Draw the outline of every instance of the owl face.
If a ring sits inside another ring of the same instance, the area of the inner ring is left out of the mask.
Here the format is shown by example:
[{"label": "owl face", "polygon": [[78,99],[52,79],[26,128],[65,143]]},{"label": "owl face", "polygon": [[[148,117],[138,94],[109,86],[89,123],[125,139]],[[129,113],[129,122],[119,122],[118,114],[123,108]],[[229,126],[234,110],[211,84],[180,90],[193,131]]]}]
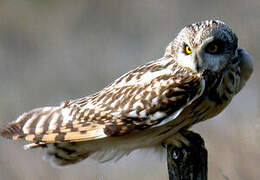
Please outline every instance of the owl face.
[{"label": "owl face", "polygon": [[237,38],[230,28],[222,22],[217,20],[212,20],[208,21],[204,21],[192,24],[182,29],[176,38],[168,47],[165,54],[173,57],[179,65],[190,68],[194,71],[199,73],[205,70],[212,72],[219,72],[229,64],[236,60],[237,54]]}]

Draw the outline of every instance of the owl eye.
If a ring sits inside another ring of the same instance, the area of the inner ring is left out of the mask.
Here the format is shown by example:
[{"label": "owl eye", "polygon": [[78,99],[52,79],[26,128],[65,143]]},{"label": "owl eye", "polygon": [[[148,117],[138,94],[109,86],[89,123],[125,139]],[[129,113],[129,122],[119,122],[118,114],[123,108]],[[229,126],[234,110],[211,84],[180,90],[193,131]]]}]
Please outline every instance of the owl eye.
[{"label": "owl eye", "polygon": [[218,45],[214,44],[212,44],[207,47],[207,52],[212,53],[210,54],[215,54],[218,50]]},{"label": "owl eye", "polygon": [[191,48],[187,45],[184,46],[184,51],[186,55],[190,55],[192,53]]},{"label": "owl eye", "polygon": [[222,49],[223,49],[221,45],[221,42],[216,41],[211,43],[206,47],[206,52],[212,54],[216,54],[220,52],[221,50]]}]

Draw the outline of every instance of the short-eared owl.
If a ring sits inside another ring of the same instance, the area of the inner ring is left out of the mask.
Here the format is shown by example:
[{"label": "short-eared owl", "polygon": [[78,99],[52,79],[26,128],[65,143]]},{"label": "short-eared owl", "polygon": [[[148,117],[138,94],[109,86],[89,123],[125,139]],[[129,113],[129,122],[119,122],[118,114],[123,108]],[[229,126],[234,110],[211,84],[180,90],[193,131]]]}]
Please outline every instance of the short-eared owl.
[{"label": "short-eared owl", "polygon": [[102,90],[92,95],[80,99],[63,102],[58,106],[38,108],[23,114],[1,131],[2,136],[13,140],[22,139],[33,143],[25,146],[26,149],[38,147],[45,147],[47,157],[57,165],[61,166],[76,163],[93,154],[103,161],[121,157],[135,149],[154,146],[164,143],[170,143],[174,144],[184,140],[179,130],[186,129],[199,122],[217,115],[229,104],[235,94],[239,92],[249,78],[253,70],[253,59],[247,51],[239,47],[237,37],[226,24],[218,20],[208,20],[189,25],[183,28],[174,40],[169,44],[163,57],[139,67],[127,73]]}]

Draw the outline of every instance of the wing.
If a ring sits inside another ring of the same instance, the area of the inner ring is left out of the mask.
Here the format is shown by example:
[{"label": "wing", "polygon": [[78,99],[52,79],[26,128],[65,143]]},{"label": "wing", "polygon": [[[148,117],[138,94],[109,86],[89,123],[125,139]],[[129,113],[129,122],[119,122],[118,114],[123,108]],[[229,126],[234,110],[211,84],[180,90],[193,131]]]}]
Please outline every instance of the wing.
[{"label": "wing", "polygon": [[121,77],[112,84],[94,95],[79,99],[66,102],[56,107],[47,107],[35,109],[22,115],[14,122],[1,131],[2,136],[15,140],[21,138],[27,141],[42,142],[50,143],[57,142],[65,142],[84,141],[102,138],[112,136],[121,136],[136,131],[140,131],[145,129],[159,126],[168,122],[167,118],[173,115],[177,116],[184,108],[201,95],[204,89],[203,80],[200,75],[192,72],[191,70],[179,67],[173,61],[162,59],[137,68]]}]

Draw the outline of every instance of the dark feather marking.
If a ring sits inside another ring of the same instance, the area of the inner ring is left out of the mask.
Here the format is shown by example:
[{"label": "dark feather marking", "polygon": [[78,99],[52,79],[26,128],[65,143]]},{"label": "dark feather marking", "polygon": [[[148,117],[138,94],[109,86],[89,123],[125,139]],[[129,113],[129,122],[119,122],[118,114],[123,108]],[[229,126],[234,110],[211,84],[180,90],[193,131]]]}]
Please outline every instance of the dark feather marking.
[{"label": "dark feather marking", "polygon": [[55,158],[60,159],[60,160],[70,162],[72,160],[67,158],[66,158],[59,155],[57,154],[59,153],[54,153]]},{"label": "dark feather marking", "polygon": [[105,96],[107,94],[103,93],[99,96],[98,97],[96,100],[98,102],[102,100]]},{"label": "dark feather marking", "polygon": [[230,84],[234,84],[235,80],[235,79],[234,75],[230,72],[229,74],[228,72],[228,77],[230,82],[232,83]]},{"label": "dark feather marking", "polygon": [[167,133],[168,132],[172,130],[172,128],[170,128],[168,129],[164,131],[163,131],[156,136],[160,136]]},{"label": "dark feather marking", "polygon": [[120,135],[121,127],[117,125],[113,124],[111,125],[107,125],[104,129],[104,133],[108,136],[116,136]]},{"label": "dark feather marking", "polygon": [[199,117],[207,112],[210,108],[211,107],[207,107],[206,109],[200,111],[194,112],[194,116],[198,116]]},{"label": "dark feather marking", "polygon": [[77,152],[77,151],[63,147],[61,147],[57,146],[57,148],[65,152],[69,155],[70,155]]},{"label": "dark feather marking", "polygon": [[41,135],[35,135],[34,139],[32,140],[35,141],[37,143],[41,142],[43,138],[44,134],[39,134]]},{"label": "dark feather marking", "polygon": [[228,94],[232,95],[233,93],[233,91],[227,86],[226,85],[225,89]]},{"label": "dark feather marking", "polygon": [[18,135],[21,137],[24,137],[24,134],[23,134],[21,125],[18,123],[14,123],[7,125],[7,127],[1,130],[0,134],[2,134],[0,135],[9,139],[11,139],[13,136]]},{"label": "dark feather marking", "polygon": [[55,137],[55,141],[60,142],[64,141],[65,135],[68,133],[63,133],[59,132],[59,134]]},{"label": "dark feather marking", "polygon": [[56,129],[53,130],[53,133],[59,133],[60,132],[60,128],[63,126],[61,126],[63,121],[63,117],[60,115],[56,123],[57,123],[57,125]]},{"label": "dark feather marking", "polygon": [[73,114],[72,119],[75,120],[76,119],[76,115],[79,113],[80,109],[81,108],[76,107],[76,110],[73,110],[76,112],[73,112]]},{"label": "dark feather marking", "polygon": [[131,80],[134,76],[134,73],[130,73],[129,75],[128,73],[127,79],[126,77],[125,82],[127,82]]},{"label": "dark feather marking", "polygon": [[223,101],[228,101],[229,99],[224,93],[221,97],[221,99],[225,100]]},{"label": "dark feather marking", "polygon": [[89,131],[80,131],[80,134],[85,134]]},{"label": "dark feather marking", "polygon": [[79,120],[84,117],[84,112],[85,114],[86,109],[83,111],[79,112],[79,116],[76,118],[79,119]]}]

